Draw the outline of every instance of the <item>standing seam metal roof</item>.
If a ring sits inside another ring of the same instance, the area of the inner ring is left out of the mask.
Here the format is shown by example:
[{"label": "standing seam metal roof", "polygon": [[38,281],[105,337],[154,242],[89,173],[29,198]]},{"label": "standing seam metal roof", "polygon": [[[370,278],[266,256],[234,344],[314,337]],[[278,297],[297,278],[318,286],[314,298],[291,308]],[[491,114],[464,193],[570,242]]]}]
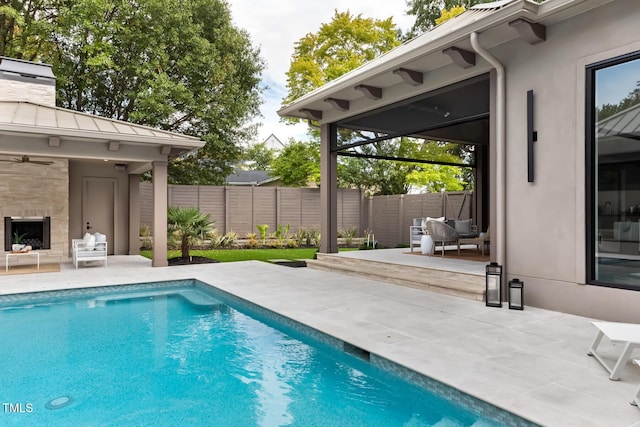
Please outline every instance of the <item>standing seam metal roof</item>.
[{"label": "standing seam metal roof", "polygon": [[163,144],[168,143],[179,146],[200,147],[204,145],[204,141],[198,138],[117,120],[102,117],[71,110],[22,101],[0,101],[0,131],[8,131],[25,133],[84,138],[105,139],[133,142]]}]

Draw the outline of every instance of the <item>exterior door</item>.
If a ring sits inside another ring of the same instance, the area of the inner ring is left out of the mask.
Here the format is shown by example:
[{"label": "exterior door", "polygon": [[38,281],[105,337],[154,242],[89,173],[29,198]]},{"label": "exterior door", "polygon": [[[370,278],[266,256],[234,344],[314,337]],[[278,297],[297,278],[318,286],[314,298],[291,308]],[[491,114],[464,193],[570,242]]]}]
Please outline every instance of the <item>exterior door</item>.
[{"label": "exterior door", "polygon": [[103,178],[85,177],[83,180],[83,209],[82,236],[87,232],[93,233],[98,232],[106,235],[108,246],[108,253],[113,256],[115,244],[115,218],[116,178]]}]

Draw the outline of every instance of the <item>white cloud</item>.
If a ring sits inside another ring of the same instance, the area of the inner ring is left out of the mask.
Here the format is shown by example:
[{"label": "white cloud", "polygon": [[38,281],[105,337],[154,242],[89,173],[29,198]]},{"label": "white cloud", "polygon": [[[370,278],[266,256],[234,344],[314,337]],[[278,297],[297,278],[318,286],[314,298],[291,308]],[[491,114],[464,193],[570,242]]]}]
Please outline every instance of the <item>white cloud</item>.
[{"label": "white cloud", "polygon": [[348,10],[353,14],[369,18],[382,19],[392,17],[397,26],[405,31],[413,24],[414,17],[405,15],[406,5],[405,0],[374,1],[370,0],[326,0],[321,2],[293,0],[228,0],[235,25],[249,32],[254,46],[261,48],[261,56],[266,62],[266,68],[263,75],[263,84],[270,88],[264,93],[265,102],[261,109],[264,118],[256,120],[262,123],[259,132],[258,142],[264,141],[271,133],[284,142],[290,138],[306,139],[306,125],[288,125],[279,122],[279,117],[276,112],[279,108],[286,89],[286,76],[295,43],[308,33],[316,33],[322,24],[331,22],[335,10],[342,12]]}]

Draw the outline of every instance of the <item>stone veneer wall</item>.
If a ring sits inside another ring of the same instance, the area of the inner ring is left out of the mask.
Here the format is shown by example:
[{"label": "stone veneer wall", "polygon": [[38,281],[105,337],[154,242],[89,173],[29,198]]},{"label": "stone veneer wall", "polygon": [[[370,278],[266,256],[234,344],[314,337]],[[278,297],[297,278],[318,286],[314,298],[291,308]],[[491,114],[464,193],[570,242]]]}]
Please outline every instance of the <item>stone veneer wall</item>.
[{"label": "stone veneer wall", "polygon": [[[0,162],[0,217],[13,216],[51,216],[51,250],[38,250],[41,254],[41,262],[45,261],[58,262],[68,259],[69,249],[68,233],[69,213],[69,188],[68,159],[46,159],[39,157],[38,160],[48,160],[54,163],[50,165],[42,165],[23,163]],[[4,227],[0,227],[0,242],[4,242]],[[0,159],[12,159],[19,156],[1,155]]]},{"label": "stone veneer wall", "polygon": [[55,106],[56,94],[54,85],[50,85],[35,83],[28,83],[3,79],[0,79],[0,101],[26,101],[51,106]]}]

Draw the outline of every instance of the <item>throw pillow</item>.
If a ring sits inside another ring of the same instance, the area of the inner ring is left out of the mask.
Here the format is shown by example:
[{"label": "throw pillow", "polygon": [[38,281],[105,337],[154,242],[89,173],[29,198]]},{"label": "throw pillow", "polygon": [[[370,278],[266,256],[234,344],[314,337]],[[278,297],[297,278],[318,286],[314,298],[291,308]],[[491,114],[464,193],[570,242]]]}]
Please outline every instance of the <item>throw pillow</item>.
[{"label": "throw pillow", "polygon": [[427,216],[426,221],[436,221],[445,222],[445,218],[444,216],[442,217],[437,217],[439,218],[433,217],[428,217]]},{"label": "throw pillow", "polygon": [[471,219],[466,219],[468,220],[456,220],[455,223],[455,229],[458,234],[471,234]]},{"label": "throw pillow", "polygon": [[95,249],[95,240],[96,242],[95,236],[90,234],[91,233],[86,233],[83,238],[83,242],[86,249],[91,250]]}]

